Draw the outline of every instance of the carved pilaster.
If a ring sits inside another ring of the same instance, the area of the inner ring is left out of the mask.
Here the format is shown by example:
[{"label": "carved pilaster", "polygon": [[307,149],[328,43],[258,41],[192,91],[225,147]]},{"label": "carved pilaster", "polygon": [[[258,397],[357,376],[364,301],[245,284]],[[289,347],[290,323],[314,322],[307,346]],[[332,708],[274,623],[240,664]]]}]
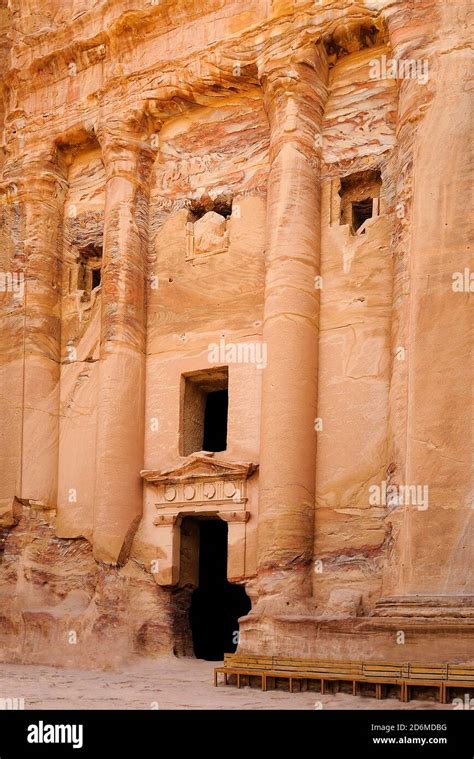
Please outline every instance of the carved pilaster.
[{"label": "carved pilaster", "polygon": [[[397,503],[386,518],[390,524],[391,546],[384,575],[383,596],[374,613],[382,616],[471,617],[474,604],[472,561],[473,530],[472,473],[473,418],[466,405],[472,386],[472,310],[468,292],[455,292],[452,276],[469,268],[472,257],[463,237],[465,206],[470,180],[467,158],[472,148],[469,121],[460,117],[470,109],[462,36],[467,34],[467,7],[427,1],[413,4],[393,3],[385,12],[393,58],[402,62],[415,61],[418,72],[426,74],[422,81],[418,76],[405,77],[400,81],[397,127],[397,226],[394,237],[393,360],[389,431],[390,485],[423,489],[423,503]],[[460,115],[453,126],[452,114]],[[456,28],[456,43],[451,35]]]},{"label": "carved pilaster", "polygon": [[320,239],[320,128],[326,94],[327,66],[322,47],[311,45],[290,62],[279,66],[277,55],[262,64],[260,73],[270,131],[270,173],[268,181],[266,274],[263,340],[267,345],[268,363],[263,373],[258,549],[260,597],[281,595],[288,597],[287,611],[291,611],[298,599],[311,595],[309,568],[313,543],[316,443],[314,421],[317,415],[317,357],[319,310],[318,291],[315,287],[315,278],[319,273]]},{"label": "carved pilaster", "polygon": [[96,558],[111,563],[121,563],[126,559],[133,535],[142,513],[142,488],[140,472],[143,465],[145,368],[145,289],[148,203],[150,174],[155,154],[140,123],[119,123],[107,120],[106,127],[97,129],[103,153],[106,173],[106,191],[103,258],[101,285],[102,299],[100,361],[100,389],[98,403],[95,505],[94,514],[94,550]]},{"label": "carved pilaster", "polygon": [[57,491],[57,468],[59,433],[60,283],[59,243],[66,185],[65,170],[57,149],[53,145],[39,153],[31,152],[27,164],[23,161],[13,162],[5,168],[9,206],[16,220],[11,229],[14,256],[11,262],[16,285],[12,293],[15,303],[11,313],[13,317],[5,322],[4,327],[13,330],[6,342],[16,353],[15,369],[9,377],[12,382],[11,393],[3,382],[2,391],[6,404],[14,404],[21,414],[8,409],[4,418],[12,419],[12,427],[8,429],[9,439],[4,442],[10,449],[6,458],[16,470],[15,496],[47,506],[56,507]]}]

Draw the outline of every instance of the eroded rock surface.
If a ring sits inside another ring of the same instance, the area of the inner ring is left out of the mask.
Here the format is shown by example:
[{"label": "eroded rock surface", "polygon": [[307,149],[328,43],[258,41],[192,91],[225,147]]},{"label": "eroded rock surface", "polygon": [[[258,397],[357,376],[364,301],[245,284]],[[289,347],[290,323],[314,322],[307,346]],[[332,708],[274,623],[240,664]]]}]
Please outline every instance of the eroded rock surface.
[{"label": "eroded rock surface", "polygon": [[472,278],[466,212],[470,191],[469,10],[467,4],[440,0],[380,0],[364,3],[298,0],[163,0],[159,2],[12,0],[0,8],[0,483],[0,625],[2,660],[82,665],[113,664],[135,654],[193,653],[189,614],[192,593],[205,576],[202,520],[218,519],[226,524],[227,567],[222,580],[245,587],[253,607],[240,623],[239,651],[333,658],[460,661],[472,660],[474,619],[471,385],[472,381]]}]

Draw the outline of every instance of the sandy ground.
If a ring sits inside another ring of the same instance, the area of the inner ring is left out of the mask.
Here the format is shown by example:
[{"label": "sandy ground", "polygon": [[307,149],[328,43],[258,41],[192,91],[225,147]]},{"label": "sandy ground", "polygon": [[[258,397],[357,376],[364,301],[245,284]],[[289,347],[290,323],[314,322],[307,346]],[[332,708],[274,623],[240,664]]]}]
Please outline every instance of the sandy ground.
[{"label": "sandy ground", "polygon": [[190,658],[166,658],[143,661],[118,671],[61,669],[45,666],[0,664],[0,698],[24,698],[24,709],[204,709],[295,709],[299,710],[332,709],[453,709],[452,705],[441,705],[430,700],[414,701],[404,705],[395,697],[378,701],[374,698],[363,696],[354,697],[343,693],[322,695],[318,692],[289,693],[281,690],[262,693],[259,688],[224,686],[214,687],[212,683],[214,663]]}]

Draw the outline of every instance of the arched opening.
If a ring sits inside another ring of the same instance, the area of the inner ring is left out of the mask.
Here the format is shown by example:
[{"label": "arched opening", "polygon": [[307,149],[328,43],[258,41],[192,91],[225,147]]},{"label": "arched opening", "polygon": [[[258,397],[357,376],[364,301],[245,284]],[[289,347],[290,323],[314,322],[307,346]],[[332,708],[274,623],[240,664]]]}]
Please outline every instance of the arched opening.
[{"label": "arched opening", "polygon": [[239,628],[238,619],[250,611],[251,603],[243,586],[233,584],[227,581],[227,562],[228,524],[216,517],[196,519],[197,524],[196,535],[199,547],[197,560],[199,564],[198,585],[192,593],[189,614],[189,620],[192,634],[194,653],[196,657],[212,661],[221,661],[225,653],[232,653],[237,649]]}]

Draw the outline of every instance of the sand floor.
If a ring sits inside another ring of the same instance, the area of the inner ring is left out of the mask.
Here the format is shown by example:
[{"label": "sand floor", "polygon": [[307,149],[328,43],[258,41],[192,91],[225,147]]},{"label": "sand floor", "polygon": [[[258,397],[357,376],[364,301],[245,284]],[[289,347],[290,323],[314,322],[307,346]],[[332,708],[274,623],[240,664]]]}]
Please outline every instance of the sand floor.
[{"label": "sand floor", "polygon": [[224,710],[229,709],[293,709],[300,710],[329,709],[396,709],[400,710],[427,709],[453,709],[452,704],[441,705],[431,700],[416,700],[404,705],[396,698],[379,700],[366,696],[353,696],[343,693],[321,695],[314,691],[291,694],[283,690],[261,692],[259,688],[242,687],[239,691],[233,686],[215,688],[212,683],[214,663],[190,658],[162,658],[153,660],[142,660],[117,671],[62,669],[47,666],[0,664],[0,699],[11,698],[23,698],[25,709],[161,709],[165,710],[198,709]]}]

